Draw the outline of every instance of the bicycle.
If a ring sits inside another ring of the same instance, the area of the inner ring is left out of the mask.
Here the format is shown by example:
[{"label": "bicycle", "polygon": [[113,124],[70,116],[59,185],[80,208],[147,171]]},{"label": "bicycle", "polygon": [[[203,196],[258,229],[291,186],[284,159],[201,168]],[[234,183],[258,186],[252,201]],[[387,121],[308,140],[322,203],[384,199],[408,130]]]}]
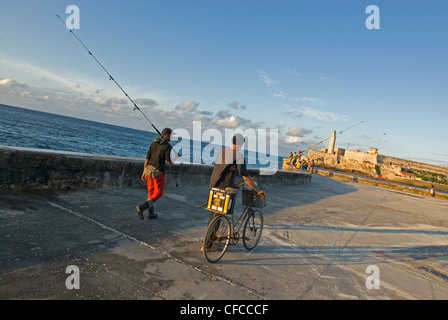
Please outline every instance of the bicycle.
[{"label": "bicycle", "polygon": [[[243,189],[243,195],[242,204],[246,206],[236,221],[234,221],[233,210],[238,189],[228,188],[224,190],[213,188],[210,192],[207,210],[219,214],[209,224],[206,231],[203,243],[203,251],[205,259],[209,262],[214,263],[220,260],[225,253],[230,243],[235,246],[241,238],[244,246],[247,250],[251,250],[256,247],[261,237],[264,221],[263,214],[258,210],[253,210],[253,207],[265,207],[265,195],[258,195],[255,191]],[[242,235],[240,238],[240,230],[243,225]]]}]

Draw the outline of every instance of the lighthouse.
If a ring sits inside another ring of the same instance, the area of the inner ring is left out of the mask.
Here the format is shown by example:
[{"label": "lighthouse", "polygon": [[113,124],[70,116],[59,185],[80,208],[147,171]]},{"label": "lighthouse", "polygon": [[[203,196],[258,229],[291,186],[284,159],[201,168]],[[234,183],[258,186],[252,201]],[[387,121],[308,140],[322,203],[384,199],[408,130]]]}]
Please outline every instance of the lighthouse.
[{"label": "lighthouse", "polygon": [[336,131],[334,130],[331,137],[328,150],[327,152],[330,154],[334,154],[334,150],[336,138]]}]

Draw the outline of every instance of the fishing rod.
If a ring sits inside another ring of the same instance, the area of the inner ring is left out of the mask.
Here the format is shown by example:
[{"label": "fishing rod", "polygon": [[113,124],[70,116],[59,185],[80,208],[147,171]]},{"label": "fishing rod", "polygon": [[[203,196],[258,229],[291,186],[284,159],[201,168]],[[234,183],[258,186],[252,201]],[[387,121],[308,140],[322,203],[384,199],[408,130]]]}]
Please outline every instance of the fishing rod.
[{"label": "fishing rod", "polygon": [[[254,179],[258,176],[278,166],[284,162],[293,158],[296,155],[293,155],[285,159],[279,163],[271,167],[256,175],[250,178]],[[331,138],[334,135],[331,135],[331,136],[318,142],[311,146],[301,151],[299,151],[299,153],[303,153],[308,150],[314,147]],[[336,133],[335,136],[336,136],[364,122],[365,121],[361,121],[347,128]],[[244,184],[246,183],[244,181],[237,186],[239,187]],[[207,202],[198,207],[199,208],[200,208],[207,204]]]},{"label": "fishing rod", "polygon": [[[134,108],[133,110],[138,110],[149,123],[162,139],[163,139],[163,137],[161,133],[150,120],[144,113],[137,105],[135,102],[125,91],[119,84],[106,69],[87,47],[80,39],[72,30],[73,29],[69,29],[70,32],[86,50],[88,53],[97,63],[105,72],[109,77],[109,80],[112,80],[124,94],[131,102],[133,104]],[[56,17],[57,16],[61,22],[65,25],[65,23],[57,13]],[[180,153],[174,152],[176,153],[178,157],[180,157]],[[167,143],[169,144],[168,140]]]}]

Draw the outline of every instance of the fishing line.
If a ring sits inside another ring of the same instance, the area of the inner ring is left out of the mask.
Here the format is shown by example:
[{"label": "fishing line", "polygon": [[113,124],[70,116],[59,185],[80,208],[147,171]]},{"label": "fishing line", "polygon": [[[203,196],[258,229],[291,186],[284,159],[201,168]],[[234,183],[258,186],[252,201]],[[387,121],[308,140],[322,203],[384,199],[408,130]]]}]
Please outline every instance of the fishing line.
[{"label": "fishing line", "polygon": [[[137,105],[134,101],[125,91],[100,62],[92,53],[88,48],[72,30],[73,29],[69,29],[70,32],[86,50],[90,56],[91,56],[104,71],[109,77],[109,80],[112,80],[124,94],[131,102],[134,106],[134,110],[138,110],[149,123],[162,139],[163,139],[163,137],[161,133],[150,120],[144,113]],[[65,23],[59,15],[58,14],[56,15],[59,19],[64,25],[65,27]],[[179,153],[175,152],[175,155],[176,153],[178,157],[181,157]],[[169,144],[168,140],[167,143]]]}]

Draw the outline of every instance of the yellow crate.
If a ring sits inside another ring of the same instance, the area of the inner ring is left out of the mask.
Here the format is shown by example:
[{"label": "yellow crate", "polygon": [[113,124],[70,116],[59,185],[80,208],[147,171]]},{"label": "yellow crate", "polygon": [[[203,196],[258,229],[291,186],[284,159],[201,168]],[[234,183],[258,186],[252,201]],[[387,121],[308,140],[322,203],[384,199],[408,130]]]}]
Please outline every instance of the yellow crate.
[{"label": "yellow crate", "polygon": [[226,190],[215,188],[210,189],[209,196],[206,209],[215,213],[226,214],[232,214],[234,206],[237,193],[233,188],[227,188]]}]

